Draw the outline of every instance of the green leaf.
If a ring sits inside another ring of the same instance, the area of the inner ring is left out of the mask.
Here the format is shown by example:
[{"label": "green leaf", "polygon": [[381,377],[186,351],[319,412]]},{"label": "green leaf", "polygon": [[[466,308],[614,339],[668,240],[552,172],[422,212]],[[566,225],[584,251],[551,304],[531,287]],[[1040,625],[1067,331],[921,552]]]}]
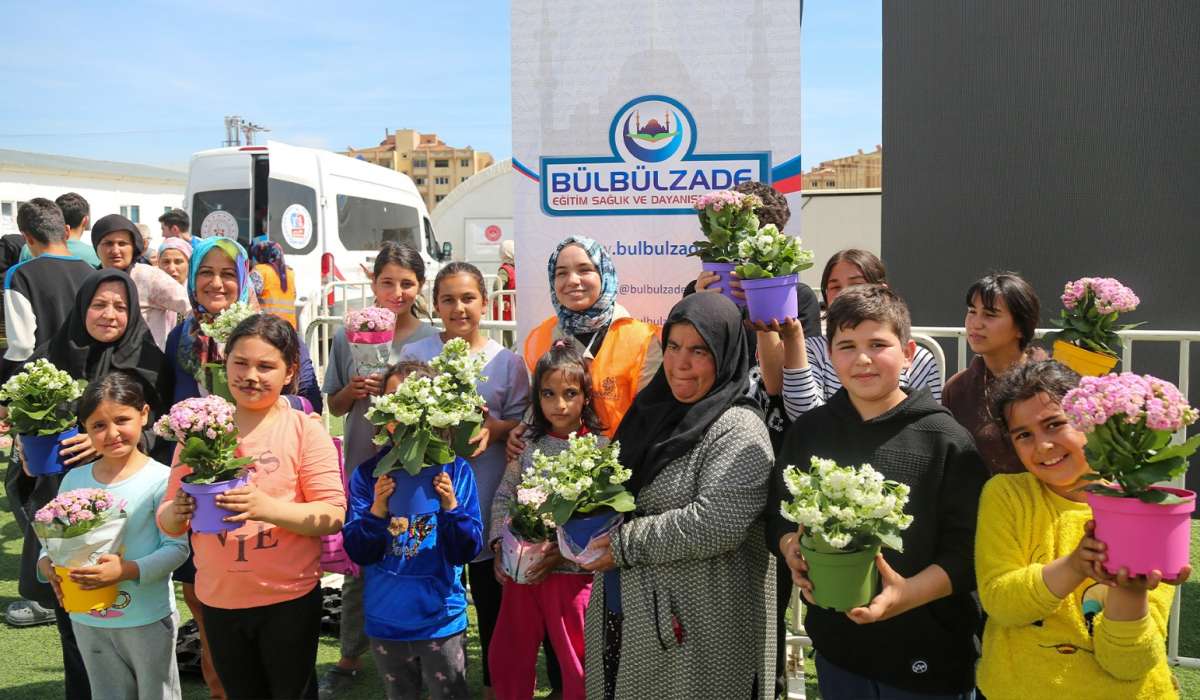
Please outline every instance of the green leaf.
[{"label": "green leaf", "polygon": [[426,447],[432,435],[425,429],[418,429],[415,434],[392,449],[399,452],[399,460],[402,468],[410,474],[415,476],[425,466],[424,461]]},{"label": "green leaf", "polygon": [[373,473],[373,477],[378,478],[394,470],[401,454],[394,445],[377,463]]},{"label": "green leaf", "polygon": [[887,533],[881,532],[876,535],[883,546],[899,552],[903,552],[903,543],[902,539],[898,533]]},{"label": "green leaf", "polygon": [[1158,450],[1154,455],[1146,459],[1146,462],[1153,463],[1177,457],[1180,458],[1185,458],[1191,455],[1198,449],[1200,449],[1200,434],[1197,434],[1184,442]]},{"label": "green leaf", "polygon": [[602,501],[598,501],[596,505],[602,505],[610,507],[617,512],[632,512],[635,508],[635,499],[629,492],[622,489],[619,493]]}]

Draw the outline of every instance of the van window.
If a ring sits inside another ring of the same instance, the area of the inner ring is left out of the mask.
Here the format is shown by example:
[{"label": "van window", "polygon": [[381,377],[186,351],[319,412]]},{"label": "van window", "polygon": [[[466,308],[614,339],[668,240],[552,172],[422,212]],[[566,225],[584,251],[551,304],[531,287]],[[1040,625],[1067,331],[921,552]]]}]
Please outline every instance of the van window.
[{"label": "van window", "polygon": [[361,250],[378,251],[384,241],[396,241],[420,249],[420,217],[416,208],[401,204],[339,194],[337,198],[337,210],[340,239],[347,250]]},{"label": "van window", "polygon": [[[220,235],[237,240],[248,237],[249,233],[249,218],[250,192],[247,188],[201,192],[193,194],[192,208],[190,213],[192,223],[191,230],[193,234],[202,237]],[[231,219],[237,230],[233,231],[228,229]],[[214,212],[225,212],[214,217]]]},{"label": "van window", "polygon": [[267,178],[267,201],[269,221],[268,226],[271,240],[281,243],[287,255],[304,255],[316,249],[321,235],[315,189],[309,186],[275,178]]}]

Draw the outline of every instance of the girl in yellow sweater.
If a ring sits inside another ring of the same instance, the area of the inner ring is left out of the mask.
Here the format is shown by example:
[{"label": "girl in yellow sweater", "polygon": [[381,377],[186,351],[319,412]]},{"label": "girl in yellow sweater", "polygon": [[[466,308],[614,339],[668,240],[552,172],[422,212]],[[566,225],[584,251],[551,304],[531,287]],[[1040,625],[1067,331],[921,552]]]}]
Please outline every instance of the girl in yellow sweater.
[{"label": "girl in yellow sweater", "polygon": [[1011,441],[1026,473],[994,476],[984,488],[979,507],[976,537],[976,568],[979,597],[988,616],[976,682],[988,699],[1055,697],[1079,699],[1144,698],[1178,698],[1177,685],[1167,663],[1164,640],[1174,588],[1188,578],[1189,568],[1167,586],[1157,571],[1146,577],[1112,576],[1102,570],[1105,545],[1094,538],[1092,516],[1082,489],[1091,470],[1084,452],[1086,435],[1070,426],[1060,404],[1064,395],[1078,383],[1078,375],[1054,361],[1027,362],[1002,376],[992,390],[991,412]]}]

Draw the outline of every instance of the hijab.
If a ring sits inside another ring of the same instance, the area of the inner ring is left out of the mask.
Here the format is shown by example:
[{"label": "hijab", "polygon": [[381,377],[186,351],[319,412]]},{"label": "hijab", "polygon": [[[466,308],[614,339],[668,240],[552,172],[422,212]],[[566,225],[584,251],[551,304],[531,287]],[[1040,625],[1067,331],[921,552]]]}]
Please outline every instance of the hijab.
[{"label": "hijab", "polygon": [[274,269],[280,281],[281,290],[286,292],[288,288],[287,273],[284,250],[278,242],[272,241],[265,237],[257,237],[251,244],[250,255],[254,263],[266,264]]},{"label": "hijab", "polygon": [[[74,378],[91,382],[117,370],[124,370],[139,378],[147,401],[154,415],[161,415],[168,407],[172,394],[171,375],[166,366],[166,360],[141,315],[137,291],[133,281],[124,271],[111,268],[94,271],[85,277],[76,295],[74,304],[65,322],[49,340],[35,351],[34,357],[44,357]],[[87,312],[100,286],[111,281],[121,282],[126,290],[128,323],[121,337],[110,343],[99,342],[89,334],[85,325]]]},{"label": "hijab", "polygon": [[133,247],[133,254],[130,268],[141,258],[145,250],[145,243],[143,237],[136,224],[125,217],[118,214],[110,214],[103,217],[93,224],[91,231],[91,238],[93,247],[99,255],[99,245],[104,237],[113,233],[124,231],[130,234]]},{"label": "hijab", "polygon": [[[581,236],[569,236],[560,242],[548,261],[548,271],[551,293],[551,302],[559,320],[559,326],[566,334],[575,335],[593,333],[606,329],[612,320],[616,305],[615,302],[618,289],[618,283],[616,271],[608,252],[595,240]],[[573,311],[560,303],[554,290],[556,264],[562,250],[569,245],[576,245],[583,249],[600,274],[602,284],[599,298],[590,308],[581,312]]]},{"label": "hijab", "polygon": [[158,252],[160,256],[167,250],[178,250],[189,262],[193,254],[193,250],[192,245],[182,238],[176,237],[170,237],[165,239],[159,247]]},{"label": "hijab", "polygon": [[221,237],[193,239],[193,253],[189,260],[187,291],[193,310],[192,316],[184,320],[176,357],[177,364],[191,375],[200,377],[204,364],[218,359],[219,353],[214,342],[203,333],[200,323],[211,323],[217,314],[207,311],[196,299],[196,278],[199,268],[207,254],[216,247],[234,261],[237,276],[238,294],[237,302],[251,302],[250,293],[252,288],[249,279],[249,258],[244,248],[235,241]]},{"label": "hijab", "polygon": [[713,356],[716,373],[713,385],[705,396],[695,403],[685,404],[675,399],[667,380],[665,362],[646,387],[637,394],[631,407],[622,420],[614,437],[621,444],[620,459],[633,472],[628,488],[635,494],[651,482],[668,463],[690,451],[703,437],[715,421],[731,406],[743,405],[757,411],[757,403],[745,396],[750,360],[740,309],[724,295],[704,293],[688,296],[673,307],[663,327],[662,338],[665,347],[673,327],[679,323],[692,324]]},{"label": "hijab", "polygon": [[501,263],[515,264],[515,244],[512,239],[503,240],[500,246],[500,257]]}]

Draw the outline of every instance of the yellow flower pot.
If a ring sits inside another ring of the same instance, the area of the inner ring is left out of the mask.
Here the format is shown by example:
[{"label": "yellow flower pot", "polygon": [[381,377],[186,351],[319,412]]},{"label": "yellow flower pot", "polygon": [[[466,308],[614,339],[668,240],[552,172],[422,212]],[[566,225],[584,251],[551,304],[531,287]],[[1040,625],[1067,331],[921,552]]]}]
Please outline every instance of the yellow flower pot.
[{"label": "yellow flower pot", "polygon": [[1118,357],[1087,350],[1070,343],[1057,339],[1053,344],[1053,359],[1069,367],[1082,376],[1101,376],[1112,371],[1119,361]]},{"label": "yellow flower pot", "polygon": [[118,596],[118,584],[96,589],[85,590],[71,580],[69,576],[70,569],[63,567],[54,566],[55,571],[60,579],[60,586],[63,596],[63,607],[67,612],[82,613],[107,609],[114,605]]}]

